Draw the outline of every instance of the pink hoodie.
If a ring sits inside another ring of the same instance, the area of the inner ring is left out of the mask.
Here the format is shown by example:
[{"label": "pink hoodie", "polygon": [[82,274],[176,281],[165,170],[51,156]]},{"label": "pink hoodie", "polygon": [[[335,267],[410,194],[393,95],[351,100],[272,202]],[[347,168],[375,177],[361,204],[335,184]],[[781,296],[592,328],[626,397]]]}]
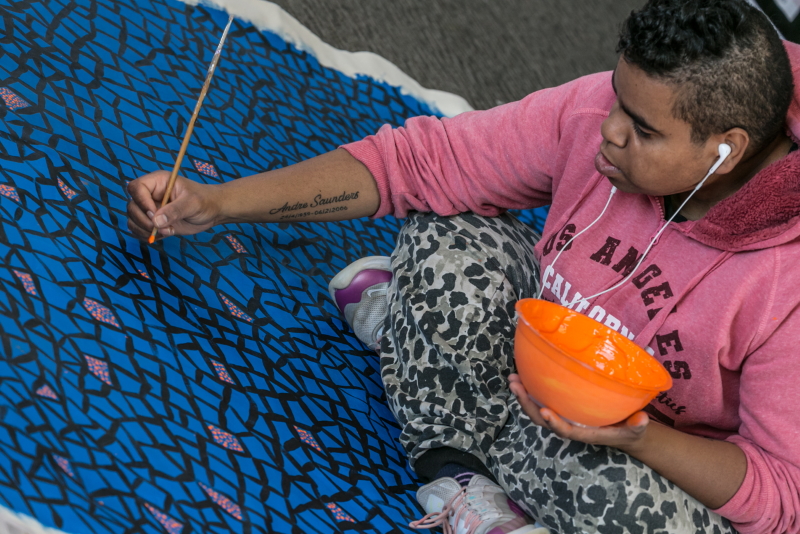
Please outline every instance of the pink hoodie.
[{"label": "pink hoodie", "polygon": [[[647,409],[653,418],[688,433],[734,442],[747,454],[747,475],[737,494],[716,512],[730,519],[741,533],[800,533],[800,296],[800,150],[761,171],[737,193],[715,206],[702,220],[669,224],[633,278],[617,289],[575,308],[650,348],[675,379],[672,389],[656,398]],[[380,190],[381,204],[376,217],[392,214],[403,218],[411,209],[449,215],[469,211],[492,217],[507,209],[522,209],[552,204],[541,240],[534,250],[541,261],[545,299],[569,305],[577,295],[590,296],[614,285],[627,275],[665,220],[661,198],[617,192],[603,218],[567,248],[553,267],[551,263],[568,239],[598,217],[609,196],[611,184],[595,170],[594,159],[601,142],[600,126],[615,100],[609,72],[584,77],[560,87],[539,91],[520,101],[486,111],[464,113],[452,119],[419,117],[408,120],[404,128],[383,127],[376,135],[343,147],[370,169]],[[796,93],[786,121],[794,139],[800,138],[800,92]],[[787,44],[796,80],[800,82],[800,46]]]}]

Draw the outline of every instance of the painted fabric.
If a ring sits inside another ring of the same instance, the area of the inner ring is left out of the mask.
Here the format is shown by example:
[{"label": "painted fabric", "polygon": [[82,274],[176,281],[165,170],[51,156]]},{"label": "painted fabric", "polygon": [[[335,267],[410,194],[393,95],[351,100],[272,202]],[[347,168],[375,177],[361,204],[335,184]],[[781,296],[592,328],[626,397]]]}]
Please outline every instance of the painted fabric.
[{"label": "painted fabric", "polygon": [[473,215],[443,217],[433,214],[412,214],[403,228],[392,258],[393,281],[389,289],[390,313],[381,349],[381,371],[392,408],[402,426],[401,441],[413,462],[430,449],[449,447],[472,454],[488,465],[507,494],[540,523],[561,534],[633,532],[734,533],[729,521],[714,513],[648,467],[616,449],[566,440],[532,423],[508,388],[507,377],[513,370],[514,305],[518,299],[535,296],[539,281],[539,265],[532,248],[541,236],[509,216],[486,218]]},{"label": "painted fabric", "polygon": [[[391,252],[398,224],[394,219],[311,225],[227,226],[196,236],[144,247],[125,231],[126,182],[140,175],[171,166],[227,15],[167,0],[49,0],[45,2],[3,2],[0,59],[0,321],[0,505],[71,533],[308,532],[412,532],[404,526],[419,513],[413,496],[417,486],[397,439],[400,431],[386,405],[376,357],[354,338],[327,297],[327,279],[357,257]],[[277,38],[236,21],[193,136],[182,173],[198,181],[215,183],[297,162],[416,115],[432,113],[427,106],[369,78],[352,79],[320,66],[315,59]]]}]

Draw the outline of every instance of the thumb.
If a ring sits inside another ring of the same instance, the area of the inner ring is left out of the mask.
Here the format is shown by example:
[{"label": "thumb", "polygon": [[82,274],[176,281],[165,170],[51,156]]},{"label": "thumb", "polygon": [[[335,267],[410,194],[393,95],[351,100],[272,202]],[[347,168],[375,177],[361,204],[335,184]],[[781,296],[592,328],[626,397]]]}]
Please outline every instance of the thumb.
[{"label": "thumb", "polygon": [[184,196],[182,195],[168,203],[166,206],[157,210],[154,215],[153,222],[157,228],[164,228],[173,225],[192,214],[192,198],[188,195]]},{"label": "thumb", "polygon": [[634,414],[628,418],[626,422],[628,427],[630,427],[634,432],[639,433],[643,432],[647,426],[649,422],[649,416],[645,412],[641,411]]}]

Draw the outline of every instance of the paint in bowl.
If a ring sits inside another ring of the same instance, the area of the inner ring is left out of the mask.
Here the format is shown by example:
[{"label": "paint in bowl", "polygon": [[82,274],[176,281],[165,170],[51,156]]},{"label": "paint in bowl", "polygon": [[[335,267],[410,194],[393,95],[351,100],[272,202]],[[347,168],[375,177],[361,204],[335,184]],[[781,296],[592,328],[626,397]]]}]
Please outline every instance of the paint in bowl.
[{"label": "paint in bowl", "polygon": [[517,371],[524,386],[536,403],[552,410],[570,422],[592,427],[606,426],[623,420],[644,407],[660,392],[668,390],[672,385],[672,378],[661,363],[623,335],[591,318],[560,305],[537,299],[528,298],[516,302],[517,324],[514,349]]}]

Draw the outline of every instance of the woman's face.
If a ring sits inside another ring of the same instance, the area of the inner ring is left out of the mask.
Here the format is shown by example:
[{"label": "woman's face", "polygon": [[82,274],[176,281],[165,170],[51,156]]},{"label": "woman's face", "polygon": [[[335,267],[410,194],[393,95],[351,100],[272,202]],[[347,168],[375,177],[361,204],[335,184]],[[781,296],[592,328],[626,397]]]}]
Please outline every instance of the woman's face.
[{"label": "woman's face", "polygon": [[[691,142],[691,126],[686,122],[674,117],[672,111],[675,94],[673,87],[650,77],[642,70],[620,58],[613,76],[613,84],[618,98],[601,128],[603,141],[595,162],[598,171],[607,177],[611,183],[623,192],[665,196],[690,190],[703,179],[718,157],[718,141],[713,135],[704,143],[699,145]],[[709,186],[720,176],[714,175],[706,182]]]}]

